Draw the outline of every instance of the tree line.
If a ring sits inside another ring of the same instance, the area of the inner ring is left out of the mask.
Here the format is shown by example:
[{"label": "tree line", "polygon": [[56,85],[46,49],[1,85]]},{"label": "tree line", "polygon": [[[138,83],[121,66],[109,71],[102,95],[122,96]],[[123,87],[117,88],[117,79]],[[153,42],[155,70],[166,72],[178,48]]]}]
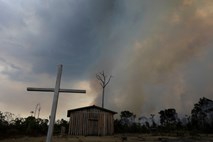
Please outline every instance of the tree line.
[{"label": "tree line", "polygon": [[137,122],[136,120],[136,116],[133,112],[127,111],[122,111],[120,115],[120,118],[115,120],[114,122],[115,130],[116,133],[141,133],[139,132],[147,133],[166,132],[164,133],[173,132],[183,132],[187,131],[192,134],[205,133],[213,133],[213,101],[204,97],[200,98],[199,102],[195,104],[194,105],[193,109],[191,111],[191,115],[187,115],[186,114],[184,118],[179,118],[177,113],[175,109],[173,108],[166,109],[162,110],[159,111],[159,123],[155,122],[154,116],[156,116],[154,114],[150,114],[150,118],[144,117],[139,117]]},{"label": "tree line", "polygon": [[[26,136],[39,136],[46,135],[48,130],[48,124],[49,120],[47,119],[36,118],[33,116],[29,116],[25,118],[19,117],[15,117],[14,114],[13,114],[9,112],[4,112],[4,113],[0,111],[0,139],[3,138],[13,137]],[[62,120],[57,120],[54,126],[54,134],[60,134],[61,130],[62,126],[63,128],[64,126],[65,130],[68,130],[68,121],[61,119]],[[67,133],[67,132],[68,131],[64,132]]]},{"label": "tree line", "polygon": [[[120,118],[114,120],[114,127],[115,133],[151,133],[162,132],[169,133],[167,132],[187,131],[191,133],[213,133],[213,101],[206,98],[200,98],[199,102],[195,104],[191,111],[191,115],[186,115],[184,119],[180,119],[175,109],[171,108],[162,110],[159,111],[159,123],[154,119],[155,115],[150,113],[150,118],[144,117],[139,117],[137,121],[134,113],[127,110],[120,113]],[[0,111],[0,138],[6,138],[12,136],[27,136],[25,135],[32,136],[41,136],[47,134],[49,120],[47,119],[36,118],[33,116],[29,116],[25,118],[19,117],[15,117],[15,115],[9,112],[4,112],[4,113]],[[54,128],[54,134],[60,134],[63,126],[65,132],[63,133],[68,133],[69,122],[63,119],[56,121]]]}]

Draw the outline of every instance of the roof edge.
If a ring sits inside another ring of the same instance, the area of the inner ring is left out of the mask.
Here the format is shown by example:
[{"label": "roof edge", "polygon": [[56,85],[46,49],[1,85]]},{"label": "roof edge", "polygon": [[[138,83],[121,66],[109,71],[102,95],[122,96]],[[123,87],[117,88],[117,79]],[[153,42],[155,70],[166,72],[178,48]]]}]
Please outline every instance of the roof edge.
[{"label": "roof edge", "polygon": [[101,110],[115,114],[117,114],[117,112],[109,110],[105,108],[100,107],[95,105],[90,105],[92,106],[80,107],[82,108],[71,109],[67,111],[67,117],[69,117],[71,112],[72,112],[84,109],[93,108],[97,108]]}]

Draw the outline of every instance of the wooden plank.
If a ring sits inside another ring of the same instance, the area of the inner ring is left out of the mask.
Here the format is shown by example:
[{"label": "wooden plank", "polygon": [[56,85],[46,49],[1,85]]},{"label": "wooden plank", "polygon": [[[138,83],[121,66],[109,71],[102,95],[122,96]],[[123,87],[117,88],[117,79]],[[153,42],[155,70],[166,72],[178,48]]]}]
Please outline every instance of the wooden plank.
[{"label": "wooden plank", "polygon": [[75,112],[71,113],[73,117],[70,117],[69,130],[69,134],[74,135],[110,135],[114,133],[114,121],[113,114],[106,112],[102,110],[98,109],[94,108],[96,109],[90,109],[82,110]]}]

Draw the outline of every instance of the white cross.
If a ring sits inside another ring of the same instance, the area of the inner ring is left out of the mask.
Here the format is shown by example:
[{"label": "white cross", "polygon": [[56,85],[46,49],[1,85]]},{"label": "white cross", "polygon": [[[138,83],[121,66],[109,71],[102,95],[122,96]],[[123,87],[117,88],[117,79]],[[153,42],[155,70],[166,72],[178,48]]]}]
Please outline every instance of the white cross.
[{"label": "white cross", "polygon": [[56,113],[58,100],[59,94],[59,92],[68,93],[86,93],[86,90],[67,89],[60,89],[60,85],[62,72],[62,67],[63,67],[62,65],[58,65],[58,72],[56,81],[55,88],[39,88],[27,87],[27,91],[35,91],[50,92],[54,92],[54,95],[53,100],[51,113],[50,122],[48,129],[48,132],[46,142],[51,142],[52,140],[52,138],[54,126]]}]

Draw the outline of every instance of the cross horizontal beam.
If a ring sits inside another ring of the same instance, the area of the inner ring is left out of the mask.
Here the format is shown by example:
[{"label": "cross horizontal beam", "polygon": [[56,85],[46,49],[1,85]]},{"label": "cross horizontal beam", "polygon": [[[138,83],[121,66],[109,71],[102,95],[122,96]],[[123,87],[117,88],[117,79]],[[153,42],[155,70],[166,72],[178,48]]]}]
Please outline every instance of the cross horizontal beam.
[{"label": "cross horizontal beam", "polygon": [[[27,91],[36,91],[49,92],[53,92],[56,90],[53,88],[39,88],[29,87],[28,86]],[[86,93],[86,90],[82,90],[72,89],[59,89],[59,92],[68,93]]]}]

